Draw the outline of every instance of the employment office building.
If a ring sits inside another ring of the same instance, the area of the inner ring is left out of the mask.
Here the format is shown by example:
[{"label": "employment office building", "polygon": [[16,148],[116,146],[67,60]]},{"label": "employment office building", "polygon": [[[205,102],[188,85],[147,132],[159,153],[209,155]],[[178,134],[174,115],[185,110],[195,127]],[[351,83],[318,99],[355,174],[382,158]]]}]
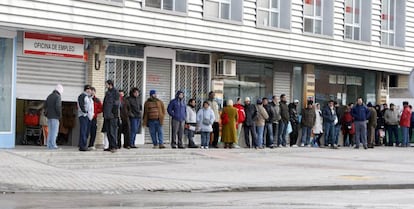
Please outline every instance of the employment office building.
[{"label": "employment office building", "polygon": [[[45,99],[57,83],[63,84],[64,118],[60,131],[68,144],[76,146],[78,137],[77,120],[73,112],[76,108],[76,100],[86,82],[96,87],[99,98],[104,96],[104,80],[113,79],[117,88],[127,91],[135,85],[142,91],[142,102],[147,98],[149,89],[156,89],[160,98],[167,104],[177,90],[184,90],[187,99],[196,98],[199,104],[208,97],[206,93],[213,89],[220,100],[249,96],[253,99],[285,93],[290,101],[298,98],[303,106],[305,100],[313,100],[323,104],[332,98],[342,104],[356,101],[356,97],[363,97],[365,101],[376,103],[387,102],[390,95],[390,87],[406,87],[414,58],[414,0],[161,0],[1,0],[0,8],[0,147],[11,148],[20,143],[25,127],[22,117],[29,107]],[[142,128],[139,138],[143,141],[148,140],[146,128]],[[165,139],[169,139],[169,125],[165,125]]]}]

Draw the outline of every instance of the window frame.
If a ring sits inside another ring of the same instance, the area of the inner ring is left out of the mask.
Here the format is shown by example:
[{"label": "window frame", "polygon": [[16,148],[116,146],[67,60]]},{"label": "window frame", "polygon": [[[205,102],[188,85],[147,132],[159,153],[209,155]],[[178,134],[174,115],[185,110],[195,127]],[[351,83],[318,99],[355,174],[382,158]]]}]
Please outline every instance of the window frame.
[{"label": "window frame", "polygon": [[[243,10],[244,6],[243,1],[240,1],[241,6],[242,10],[240,15],[241,15],[240,20],[238,20],[232,19],[232,12],[231,14],[232,6],[232,0],[203,0],[203,19],[217,22],[228,23],[232,24],[241,25],[243,24],[243,14],[244,14]],[[219,4],[218,17],[209,16],[205,16],[207,7],[206,6],[206,2],[215,2]],[[222,3],[227,3],[228,1],[229,7],[229,19],[225,19],[221,18],[221,8]]]},{"label": "window frame", "polygon": [[[261,7],[260,8],[257,2],[256,5],[256,23],[257,27],[270,28],[279,28],[280,30],[280,25],[281,19],[280,21],[281,15],[280,10],[281,0],[276,1],[278,2],[277,8],[273,8],[272,5],[272,0],[269,0],[269,5],[268,3],[267,8]],[[268,12],[268,20],[269,20],[267,25],[261,24],[259,24],[258,15],[259,11],[263,11]],[[278,18],[277,26],[273,26],[271,20],[272,22],[272,13],[276,13]],[[261,0],[257,0],[259,1]]]},{"label": "window frame", "polygon": [[[363,10],[362,7],[362,0],[359,1],[359,6],[358,4],[359,12],[358,17],[359,15],[358,23],[356,23],[356,17],[355,19],[356,9],[356,0],[349,0],[352,1],[352,12],[350,12],[352,15],[352,23],[347,23],[346,20],[348,12],[347,13],[347,9],[346,0],[345,3],[345,16],[344,27],[345,25],[344,32],[344,39],[348,40],[365,42],[367,41],[362,40],[362,18],[361,11]],[[346,32],[347,27],[351,27],[352,28],[351,33],[351,38],[347,38],[347,34]],[[355,28],[358,28],[359,30],[358,36],[359,35],[358,39],[355,39]]]},{"label": "window frame", "polygon": [[[324,3],[324,1],[322,0],[310,0],[312,1],[313,11],[313,15],[311,16],[305,14],[305,5],[307,4],[306,0],[304,0],[303,13],[303,33],[315,35],[326,35],[323,33],[324,29],[324,19],[323,21],[324,13],[323,9]],[[313,23],[312,32],[307,31],[305,30],[306,26],[305,25],[306,19],[311,19]],[[315,25],[316,20],[319,20],[321,23],[320,33],[315,33]],[[320,3],[321,12],[320,16],[317,16],[316,11],[316,1],[319,1]]]},{"label": "window frame", "polygon": [[[161,1],[160,8],[154,7],[146,6],[146,0],[142,0],[142,9],[144,10],[156,12],[167,14],[171,14],[181,16],[186,16],[188,13],[188,0],[184,0],[185,2],[186,7],[184,12],[175,10],[171,10],[165,9],[163,8],[163,4],[165,0],[159,0]],[[175,8],[175,2],[178,0],[173,0],[173,8]]]},{"label": "window frame", "polygon": [[[380,29],[381,37],[381,46],[392,47],[398,47],[400,46],[396,46],[396,26],[397,5],[397,1],[394,0],[393,3],[394,1],[394,16],[389,15],[389,14],[391,11],[390,9],[391,5],[390,0],[388,0],[387,11],[388,11],[387,18],[386,23],[387,21],[387,29],[383,29],[384,13],[384,1],[381,1],[381,31]],[[383,33],[386,34],[387,34],[387,44],[383,43]],[[393,41],[393,44],[391,46],[390,41],[390,34],[393,34],[394,37],[392,41]],[[391,30],[390,28],[391,22],[390,20],[392,17],[393,21],[394,29]]]}]

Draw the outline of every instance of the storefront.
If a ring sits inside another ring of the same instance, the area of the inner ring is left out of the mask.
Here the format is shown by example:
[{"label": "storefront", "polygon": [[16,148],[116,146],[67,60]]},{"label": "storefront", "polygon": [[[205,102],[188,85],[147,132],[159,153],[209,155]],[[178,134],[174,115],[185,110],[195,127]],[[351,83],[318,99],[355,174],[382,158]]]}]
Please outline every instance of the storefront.
[{"label": "storefront", "polygon": [[15,44],[16,32],[0,29],[0,108],[0,148],[13,148],[15,145],[15,99],[15,56]]}]

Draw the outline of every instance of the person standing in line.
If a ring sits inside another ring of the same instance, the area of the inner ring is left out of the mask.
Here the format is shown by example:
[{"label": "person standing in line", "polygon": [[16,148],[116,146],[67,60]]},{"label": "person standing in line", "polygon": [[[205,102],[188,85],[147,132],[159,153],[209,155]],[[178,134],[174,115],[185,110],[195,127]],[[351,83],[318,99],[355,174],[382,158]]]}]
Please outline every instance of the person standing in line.
[{"label": "person standing in line", "polygon": [[93,87],[91,87],[91,92],[94,108],[94,114],[93,118],[91,122],[90,129],[90,138],[88,148],[90,150],[95,150],[95,147],[94,147],[97,131],[97,118],[98,114],[102,113],[103,105],[99,98],[96,97],[96,89]]},{"label": "person standing in line", "polygon": [[331,148],[336,149],[337,149],[337,147],[334,143],[335,125],[338,121],[334,105],[334,101],[330,100],[327,105],[322,111],[325,136],[324,143],[325,147],[331,146]]},{"label": "person standing in line", "polygon": [[375,145],[378,146],[382,145],[383,144],[383,140],[385,136],[384,137],[385,129],[384,131],[385,126],[385,122],[381,109],[380,105],[376,105],[375,108],[377,115],[377,125],[375,131]]},{"label": "person standing in line", "polygon": [[42,135],[43,139],[41,139],[40,143],[41,147],[43,145],[47,145],[48,129],[47,118],[45,114],[44,104],[42,104],[42,109],[40,111],[39,125],[42,127]]},{"label": "person standing in line", "polygon": [[277,144],[279,148],[281,146],[286,147],[286,141],[287,127],[290,119],[289,114],[289,109],[287,103],[287,99],[285,94],[281,94],[280,96],[280,100],[279,104],[281,119],[279,122],[278,137],[278,142]]},{"label": "person standing in line", "polygon": [[[172,129],[172,133],[171,146],[173,149],[177,148],[177,143],[179,149],[184,149],[185,147],[183,146],[182,137],[184,132],[184,128],[186,116],[186,106],[184,98],[184,93],[181,91],[177,91],[177,92],[174,99],[170,101],[170,102],[167,109],[168,114],[172,117],[171,123]],[[177,135],[178,137],[178,144],[177,141]]]},{"label": "person standing in line", "polygon": [[[385,120],[385,112],[389,109],[387,103],[384,103],[382,108],[381,113],[384,119],[384,131],[383,144],[386,146],[388,146],[387,140],[388,140],[390,132],[389,134],[388,131],[388,126],[386,121]],[[388,136],[387,138],[387,134],[388,132]]]},{"label": "person standing in line", "polygon": [[200,148],[203,149],[209,149],[210,134],[213,130],[212,125],[216,119],[215,120],[215,115],[213,111],[209,106],[209,102],[208,101],[204,101],[203,103],[203,107],[197,112],[197,126],[199,127],[201,134],[201,144]]},{"label": "person standing in line", "polygon": [[399,142],[398,133],[398,127],[399,121],[398,116],[398,112],[399,111],[395,110],[395,106],[392,102],[390,105],[390,108],[385,111],[384,117],[387,129],[388,135],[388,141],[387,146],[393,146],[394,139],[397,147],[401,143]]},{"label": "person standing in line", "polygon": [[368,132],[367,135],[368,143],[367,141],[368,147],[369,148],[374,148],[375,142],[375,130],[377,126],[377,112],[373,106],[371,102],[370,101],[367,105],[368,108],[370,112],[370,117],[368,118],[367,131]]},{"label": "person standing in line", "polygon": [[404,101],[403,104],[403,111],[401,115],[400,121],[400,125],[402,132],[402,143],[401,147],[409,147],[410,140],[409,137],[409,131],[411,123],[411,110],[409,107],[409,103],[406,101]]},{"label": "person standing in line", "polygon": [[118,125],[119,115],[120,97],[118,91],[114,86],[114,84],[112,80],[107,80],[105,84],[106,84],[107,91],[106,91],[103,103],[103,113],[105,128],[107,134],[109,145],[108,149],[113,153],[116,152],[117,148],[117,137]]},{"label": "person standing in line", "polygon": [[163,133],[162,126],[164,121],[165,113],[166,115],[164,104],[162,101],[157,98],[157,95],[155,90],[150,90],[149,94],[150,96],[144,104],[143,126],[148,126],[153,144],[154,149],[160,147],[158,148],[163,149],[166,147],[163,143]]},{"label": "person standing in line", "polygon": [[278,101],[278,97],[275,95],[273,96],[272,97],[272,101],[269,103],[271,107],[273,115],[272,121],[273,139],[273,147],[275,147],[275,139],[277,145],[278,137],[279,121],[281,120],[280,109],[280,105]]},{"label": "person standing in line", "polygon": [[351,145],[352,146],[355,144],[354,141],[355,127],[353,122],[354,120],[351,114],[351,108],[350,106],[346,106],[345,108],[345,112],[342,117],[340,121],[342,125],[343,141],[343,146],[346,147]]},{"label": "person standing in line", "polygon": [[94,115],[94,107],[91,92],[91,86],[89,85],[85,85],[84,88],[84,92],[79,95],[78,98],[77,102],[78,108],[78,115],[80,127],[79,144],[79,151],[90,151],[87,147],[87,139],[89,134],[90,126],[92,120]]},{"label": "person standing in line", "polygon": [[310,143],[311,131],[315,124],[316,120],[315,110],[313,108],[313,103],[312,101],[308,101],[307,103],[307,107],[302,110],[302,118],[301,123],[302,127],[302,131],[301,146],[310,146]]},{"label": "person standing in line", "polygon": [[140,132],[141,123],[142,107],[142,103],[140,97],[138,88],[135,87],[130,90],[129,97],[127,97],[128,105],[129,105],[130,113],[129,117],[131,134],[130,135],[130,147],[133,148],[137,148],[135,144],[136,136],[136,134]]},{"label": "person standing in line", "polygon": [[243,127],[243,123],[245,119],[246,116],[244,108],[242,104],[241,103],[241,99],[239,96],[236,101],[238,102],[232,106],[235,107],[237,109],[238,115],[238,120],[236,125],[237,131],[237,140],[233,145],[234,148],[240,148],[238,144],[238,141],[240,138],[241,131]]},{"label": "person standing in line", "polygon": [[351,113],[354,119],[354,123],[356,132],[355,139],[356,144],[355,149],[359,149],[360,142],[361,144],[362,142],[364,149],[367,149],[367,120],[368,120],[370,116],[370,112],[368,108],[363,104],[363,101],[361,97],[357,99],[357,104],[352,108]]},{"label": "person standing in line", "polygon": [[[244,108],[246,116],[245,120],[243,124],[245,143],[247,148],[256,147],[256,137],[257,139],[256,132],[256,127],[255,120],[257,116],[257,110],[255,105],[251,104],[251,101],[249,97],[247,97],[246,96],[244,104],[245,102]],[[250,144],[250,133],[251,135],[251,139],[252,139]]]},{"label": "person standing in line", "polygon": [[342,117],[344,113],[344,107],[339,105],[338,102],[335,101],[334,104],[335,109],[338,122],[335,124],[334,137],[334,144],[338,146],[339,146],[339,136],[341,128],[341,123],[339,121]]},{"label": "person standing in line", "polygon": [[268,98],[264,97],[262,100],[263,105],[262,105],[266,111],[268,115],[268,117],[265,121],[264,132],[264,139],[266,147],[270,148],[274,148],[273,127],[273,123],[274,113],[271,105],[268,100]]},{"label": "person standing in line", "polygon": [[49,132],[47,139],[47,148],[50,149],[58,149],[57,145],[56,144],[56,139],[58,134],[59,128],[59,120],[61,119],[62,115],[62,107],[61,96],[64,90],[62,85],[61,84],[57,84],[54,91],[47,97],[45,104],[45,114],[48,120],[47,122],[48,126]]},{"label": "person standing in line", "polygon": [[188,148],[198,148],[194,141],[195,130],[197,125],[197,117],[195,108],[196,106],[196,100],[192,98],[192,99],[189,100],[186,109],[186,113],[185,128],[184,133],[187,137],[188,141]]},{"label": "person standing in line", "polygon": [[122,145],[121,134],[123,134],[124,138],[124,142],[123,147],[127,149],[130,149],[130,135],[131,137],[130,124],[129,117],[131,113],[130,106],[128,103],[128,101],[125,97],[124,92],[123,90],[119,90],[120,102],[120,120],[118,129],[117,140],[117,145],[118,149],[121,149]]},{"label": "person standing in line", "polygon": [[233,103],[232,99],[227,101],[227,106],[224,107],[221,115],[222,127],[222,136],[221,140],[224,144],[224,148],[232,148],[234,143],[236,143],[237,139],[237,137],[236,124],[238,120],[238,116],[237,109],[233,107]]},{"label": "person standing in line", "polygon": [[210,142],[210,147],[214,148],[218,148],[219,131],[220,129],[219,122],[220,118],[219,111],[219,106],[215,98],[215,94],[212,90],[210,93],[209,91],[209,96],[208,100],[210,108],[213,110],[215,116],[215,120],[216,120],[213,124],[213,139],[211,143]]},{"label": "person standing in line", "polygon": [[319,147],[321,145],[320,138],[322,137],[323,133],[323,121],[322,112],[320,109],[320,105],[321,104],[317,103],[315,105],[315,123],[312,129],[314,136],[313,144],[315,147]]},{"label": "person standing in line", "polygon": [[261,99],[257,99],[256,106],[257,112],[257,116],[255,121],[256,127],[256,131],[257,139],[255,144],[256,144],[255,148],[257,149],[261,149],[265,148],[263,146],[264,141],[263,140],[263,135],[265,124],[265,119],[266,121],[269,117],[267,113],[262,104],[263,104]]},{"label": "person standing in line", "polygon": [[413,132],[414,124],[414,111],[412,109],[412,105],[409,105],[410,110],[412,111],[411,114],[410,128],[409,131],[409,141],[411,141]]},{"label": "person standing in line", "polygon": [[292,131],[289,135],[290,141],[290,147],[297,147],[298,129],[299,121],[297,109],[297,105],[299,104],[299,100],[295,99],[293,103],[290,103],[288,107],[289,111],[290,121],[292,127]]}]

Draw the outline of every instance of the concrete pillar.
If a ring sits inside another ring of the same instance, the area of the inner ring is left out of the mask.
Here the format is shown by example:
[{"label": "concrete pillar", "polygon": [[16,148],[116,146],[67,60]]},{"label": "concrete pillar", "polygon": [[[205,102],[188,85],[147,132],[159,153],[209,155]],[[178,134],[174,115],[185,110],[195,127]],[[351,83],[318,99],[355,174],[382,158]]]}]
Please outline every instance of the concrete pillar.
[{"label": "concrete pillar", "polygon": [[303,106],[305,106],[307,105],[307,101],[310,100],[315,101],[315,72],[314,65],[312,64],[305,64],[303,70],[303,79],[304,83],[303,88],[303,96],[302,100],[303,102]]}]

